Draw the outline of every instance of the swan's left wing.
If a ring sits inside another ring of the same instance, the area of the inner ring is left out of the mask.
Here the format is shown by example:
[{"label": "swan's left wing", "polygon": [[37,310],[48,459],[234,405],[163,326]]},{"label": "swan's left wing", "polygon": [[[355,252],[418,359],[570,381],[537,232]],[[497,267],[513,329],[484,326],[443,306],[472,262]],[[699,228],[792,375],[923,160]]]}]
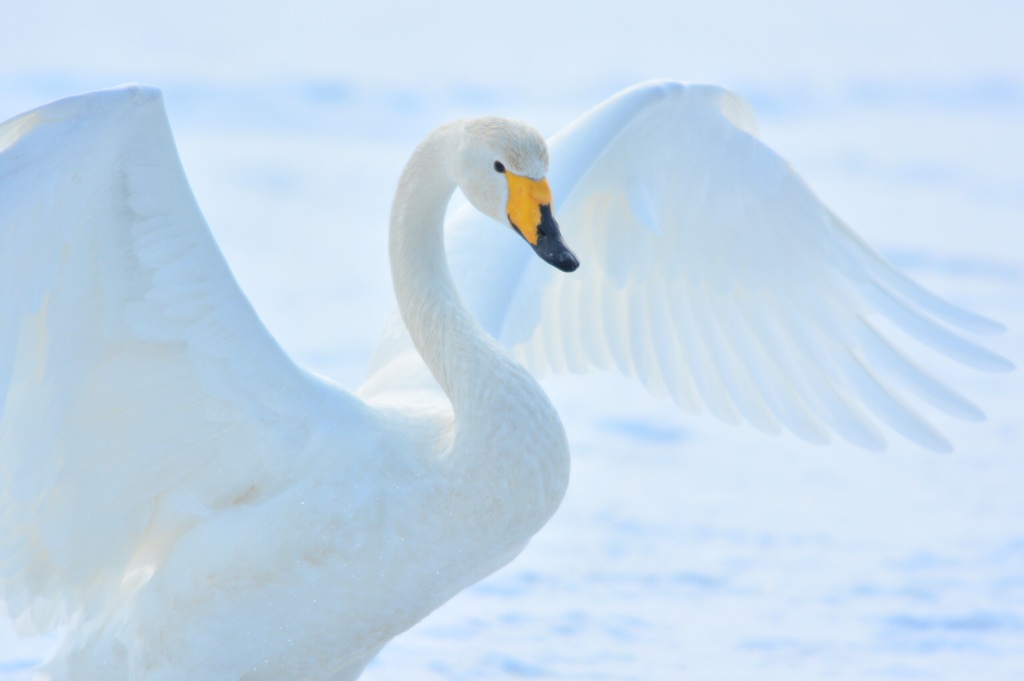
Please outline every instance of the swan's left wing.
[{"label": "swan's left wing", "polygon": [[534,372],[581,372],[593,367],[617,368],[659,394],[667,393],[685,410],[706,408],[727,423],[744,420],[769,433],[784,427],[810,441],[825,442],[832,431],[868,449],[885,446],[877,420],[926,447],[945,451],[950,445],[903,397],[906,392],[962,419],[981,419],[981,411],[912,362],[881,329],[894,325],[918,342],[963,363],[985,370],[1007,370],[1010,363],[960,336],[954,329],[983,334],[999,331],[999,325],[948,304],[906,278],[856,236],[822,204],[790,166],[757,138],[753,114],[744,100],[718,87],[656,82],[631,88],[595,108],[552,139],[550,179],[563,236],[581,259],[578,272],[564,276],[536,258],[510,232],[485,224],[467,208],[448,226],[452,269],[464,298],[486,328]]}]

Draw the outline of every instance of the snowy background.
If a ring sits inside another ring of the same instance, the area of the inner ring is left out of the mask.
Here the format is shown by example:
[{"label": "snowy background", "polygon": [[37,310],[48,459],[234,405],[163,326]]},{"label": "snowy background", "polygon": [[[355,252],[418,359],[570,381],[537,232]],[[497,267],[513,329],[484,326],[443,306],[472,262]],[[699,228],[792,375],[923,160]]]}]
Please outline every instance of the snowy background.
[{"label": "snowy background", "polygon": [[[1016,0],[827,3],[814,1],[625,2],[604,7],[582,2],[315,2],[70,0],[4,3],[0,23],[0,120],[55,98],[132,80],[161,86],[193,189],[240,282],[273,332],[300,362],[355,388],[393,301],[385,254],[385,225],[391,191],[410,148],[433,126],[452,117],[494,113],[523,118],[548,135],[623,86],[652,77],[718,83],[749,97],[761,119],[762,136],[800,171],[839,215],[904,269],[937,292],[1010,327],[988,345],[1020,365],[1024,360],[1024,11]],[[934,418],[958,449],[952,456],[935,456],[893,437],[889,451],[875,455],[838,444],[822,449],[682,415],[616,375],[565,377],[545,382],[564,418],[574,453],[573,479],[563,508],[515,563],[464,593],[386,648],[365,674],[369,681],[491,679],[621,679],[713,681],[855,679],[1024,679],[1024,373],[985,375],[922,358],[987,411],[983,425]],[[0,630],[0,680],[27,679],[54,640],[24,640]]]}]

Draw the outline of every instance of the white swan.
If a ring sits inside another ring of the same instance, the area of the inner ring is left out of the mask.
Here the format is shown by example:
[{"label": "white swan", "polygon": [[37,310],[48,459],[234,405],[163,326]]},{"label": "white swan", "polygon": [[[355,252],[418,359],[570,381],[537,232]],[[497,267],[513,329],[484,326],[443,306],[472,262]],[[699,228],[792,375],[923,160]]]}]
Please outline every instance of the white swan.
[{"label": "white swan", "polygon": [[576,370],[613,363],[692,409],[705,402],[722,419],[744,418],[769,431],[781,423],[805,437],[823,441],[830,429],[866,446],[880,446],[883,437],[859,405],[928,447],[949,446],[875,375],[892,375],[920,396],[957,415],[977,419],[981,412],[899,355],[869,324],[874,309],[945,354],[986,369],[1003,370],[1010,364],[928,320],[927,314],[974,331],[992,332],[999,326],[948,305],[903,278],[839,224],[784,163],[752,136],[752,116],[740,99],[716,87],[652,84],[631,89],[597,108],[552,141],[551,181],[569,243],[577,239],[584,266],[574,275],[553,277],[526,258],[525,239],[544,260],[568,271],[577,266],[552,219],[545,144],[530,128],[496,119],[454,123],[436,130],[416,149],[401,178],[392,211],[390,253],[401,317],[389,327],[358,396],[297,368],[267,334],[231,276],[199,213],[180,166],[158,91],[136,86],[70,98],[24,114],[0,126],[0,574],[7,610],[26,631],[71,625],[48,674],[69,680],[167,679],[354,679],[382,646],[460,590],[511,560],[557,508],[568,478],[568,448],[559,419],[534,379],[480,329],[461,303],[449,276],[441,232],[445,207],[457,184],[481,212],[517,230],[498,230],[465,213],[450,230],[451,262],[471,310],[531,367]]}]

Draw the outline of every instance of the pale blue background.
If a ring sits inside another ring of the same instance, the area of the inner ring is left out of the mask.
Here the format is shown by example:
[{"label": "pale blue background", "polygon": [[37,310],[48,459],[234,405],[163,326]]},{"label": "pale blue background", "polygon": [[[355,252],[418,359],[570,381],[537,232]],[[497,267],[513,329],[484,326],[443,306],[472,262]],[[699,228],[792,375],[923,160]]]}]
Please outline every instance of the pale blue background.
[{"label": "pale blue background", "polygon": [[[429,128],[451,117],[495,113],[521,117],[549,134],[623,85],[663,77],[724,84],[751,99],[760,116],[763,138],[793,163],[837,213],[914,277],[956,302],[1003,321],[1011,330],[989,345],[1019,364],[1024,360],[1024,109],[1024,6],[1017,2],[626,2],[617,4],[526,2],[370,3],[71,0],[0,5],[0,119],[61,96],[131,80],[161,86],[195,192],[241,283],[274,333],[299,361],[355,387],[393,301],[385,254],[385,221],[392,188],[408,151]],[[616,376],[566,377],[546,383],[564,417],[574,452],[574,478],[562,510],[513,565],[466,592],[385,649],[366,675],[370,681],[539,678],[676,680],[1024,679],[1024,448],[1020,443],[1024,378],[976,374],[921,355],[990,414],[988,423],[967,425],[935,417],[959,451],[939,457],[896,440],[888,452],[870,454],[839,445],[822,450],[680,414]],[[54,643],[1,633],[0,679],[22,679]]]}]

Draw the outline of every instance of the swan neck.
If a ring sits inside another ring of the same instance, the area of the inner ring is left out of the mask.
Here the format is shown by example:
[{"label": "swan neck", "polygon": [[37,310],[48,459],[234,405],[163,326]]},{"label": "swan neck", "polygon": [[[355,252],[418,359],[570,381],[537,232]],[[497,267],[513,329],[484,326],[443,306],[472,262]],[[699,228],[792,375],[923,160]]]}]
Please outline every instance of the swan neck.
[{"label": "swan neck", "polygon": [[463,131],[463,123],[456,122],[438,128],[417,147],[402,173],[392,207],[389,246],[393,282],[400,312],[416,348],[433,375],[456,407],[459,394],[459,365],[470,364],[467,353],[472,353],[472,366],[479,367],[487,353],[482,346],[484,335],[462,304],[451,277],[444,248],[444,219],[448,203],[457,186],[455,168],[458,143]]},{"label": "swan neck", "polygon": [[[393,280],[400,313],[418,353],[448,397],[454,413],[454,428],[443,458],[450,486],[447,503],[461,510],[460,517],[473,519],[464,526],[465,540],[487,547],[496,556],[493,568],[507,562],[555,511],[568,483],[568,444],[558,415],[535,379],[480,327],[462,304],[450,274],[444,246],[444,219],[448,201],[456,188],[456,159],[465,124],[458,122],[438,128],[417,147],[401,175],[392,208],[389,247]],[[506,537],[500,547],[492,546],[495,536]]]}]

